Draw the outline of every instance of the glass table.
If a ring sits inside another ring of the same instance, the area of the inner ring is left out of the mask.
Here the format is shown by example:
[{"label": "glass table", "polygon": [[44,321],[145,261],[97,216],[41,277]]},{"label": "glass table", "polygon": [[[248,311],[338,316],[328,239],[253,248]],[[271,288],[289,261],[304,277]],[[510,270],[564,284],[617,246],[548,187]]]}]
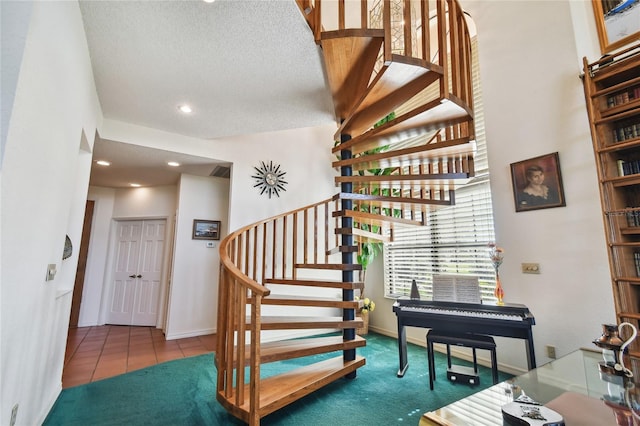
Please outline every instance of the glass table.
[{"label": "glass table", "polygon": [[[561,414],[567,426],[599,426],[615,425],[634,426],[634,417],[627,407],[631,405],[638,409],[638,386],[631,381],[624,382],[621,376],[600,373],[598,363],[603,360],[600,350],[581,349],[528,372],[491,387],[434,411],[423,414],[420,420],[419,426],[494,426],[503,424],[501,407],[511,402],[523,392],[532,399]],[[640,417],[637,416],[635,425],[640,425]],[[638,380],[640,372],[636,372],[634,380]]]}]

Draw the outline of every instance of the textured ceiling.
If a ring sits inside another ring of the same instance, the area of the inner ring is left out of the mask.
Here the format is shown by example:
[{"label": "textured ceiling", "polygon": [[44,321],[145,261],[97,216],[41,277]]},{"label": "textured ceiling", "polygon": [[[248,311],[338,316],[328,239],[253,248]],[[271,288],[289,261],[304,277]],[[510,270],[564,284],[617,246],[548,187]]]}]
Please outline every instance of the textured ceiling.
[{"label": "textured ceiling", "polygon": [[[217,0],[213,3],[195,1],[81,1],[80,5],[99,97],[104,117],[170,132],[205,139],[321,125],[334,122],[330,94],[325,83],[320,52],[306,23],[294,0]],[[191,105],[195,112],[187,115],[178,112],[178,106],[184,103]],[[145,156],[132,153],[140,162],[138,168],[145,167]]]}]

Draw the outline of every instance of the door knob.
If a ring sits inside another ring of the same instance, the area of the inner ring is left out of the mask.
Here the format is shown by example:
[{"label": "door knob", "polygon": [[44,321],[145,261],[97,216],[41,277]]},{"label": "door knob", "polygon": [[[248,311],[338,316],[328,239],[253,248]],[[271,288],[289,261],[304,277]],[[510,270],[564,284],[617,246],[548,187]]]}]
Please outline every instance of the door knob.
[{"label": "door knob", "polygon": [[138,274],[138,275],[133,274],[128,277],[133,278],[142,278],[142,275]]},{"label": "door knob", "polygon": [[142,275],[139,274],[135,277],[139,278],[142,278]]}]

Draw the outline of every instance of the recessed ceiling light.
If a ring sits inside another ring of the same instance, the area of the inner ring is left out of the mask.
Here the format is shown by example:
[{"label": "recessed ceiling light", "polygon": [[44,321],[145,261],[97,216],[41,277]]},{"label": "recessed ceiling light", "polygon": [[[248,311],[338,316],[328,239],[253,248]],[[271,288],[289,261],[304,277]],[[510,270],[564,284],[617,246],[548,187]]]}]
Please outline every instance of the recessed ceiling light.
[{"label": "recessed ceiling light", "polygon": [[111,163],[105,160],[99,160],[95,162],[97,163],[96,164],[103,166],[110,166],[111,164]]},{"label": "recessed ceiling light", "polygon": [[216,0],[204,0],[204,2],[208,3],[212,3]]},{"label": "recessed ceiling light", "polygon": [[179,106],[179,110],[184,113],[190,113],[192,112],[192,108],[188,105],[184,104]]},{"label": "recessed ceiling light", "polygon": [[173,161],[169,161],[167,164],[172,167],[176,167],[180,166],[180,163]]},{"label": "recessed ceiling light", "polygon": [[129,185],[132,187],[141,187],[141,184],[135,183],[130,183]]}]

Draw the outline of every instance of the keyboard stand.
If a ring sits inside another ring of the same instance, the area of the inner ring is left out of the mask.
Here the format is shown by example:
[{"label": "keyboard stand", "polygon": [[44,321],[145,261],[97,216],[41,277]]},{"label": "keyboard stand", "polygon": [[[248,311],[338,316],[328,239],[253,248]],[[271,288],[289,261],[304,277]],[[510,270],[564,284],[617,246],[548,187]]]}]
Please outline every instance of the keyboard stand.
[{"label": "keyboard stand", "polygon": [[[480,335],[498,336],[525,340],[526,345],[527,365],[530,370],[536,367],[534,342],[532,328],[535,323],[535,319],[533,315],[525,305],[515,304],[506,304],[502,306],[487,304],[474,304],[398,299],[393,306],[393,310],[397,318],[398,354],[399,366],[397,372],[399,378],[403,377],[409,366],[407,352],[407,327],[420,327],[426,329],[436,329],[442,332],[451,333],[469,333]],[[449,311],[460,311],[466,315],[432,312],[426,310],[438,311],[442,309]],[[505,315],[512,317],[517,317],[517,320],[506,320],[499,318]],[[498,317],[494,318],[495,313]]]}]

